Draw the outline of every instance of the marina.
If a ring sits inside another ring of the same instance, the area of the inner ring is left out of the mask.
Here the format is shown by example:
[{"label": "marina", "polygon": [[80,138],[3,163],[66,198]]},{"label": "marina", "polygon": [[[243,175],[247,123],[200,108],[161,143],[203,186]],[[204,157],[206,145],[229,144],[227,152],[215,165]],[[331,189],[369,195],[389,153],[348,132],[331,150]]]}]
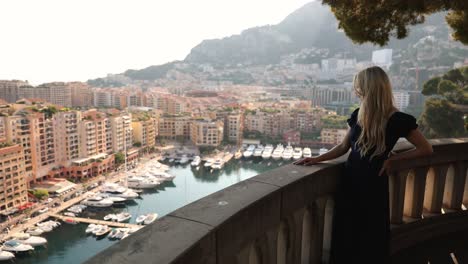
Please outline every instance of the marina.
[{"label": "marina", "polygon": [[57,214],[51,214],[50,216],[59,220],[62,220],[63,222],[67,222],[67,220],[72,220],[78,223],[84,223],[100,225],[105,225],[113,227],[126,228],[140,228],[141,226],[135,224],[123,223],[118,222],[101,220],[88,218],[72,217],[65,216]]}]

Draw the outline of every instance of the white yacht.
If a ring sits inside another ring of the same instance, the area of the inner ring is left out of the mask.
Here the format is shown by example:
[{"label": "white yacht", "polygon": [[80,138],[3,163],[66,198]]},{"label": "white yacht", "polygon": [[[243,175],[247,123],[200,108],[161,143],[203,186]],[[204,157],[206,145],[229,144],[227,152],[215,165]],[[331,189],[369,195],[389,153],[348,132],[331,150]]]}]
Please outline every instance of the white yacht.
[{"label": "white yacht", "polygon": [[200,162],[201,164],[201,160],[200,156],[195,156],[194,160],[191,162],[191,166],[199,166]]},{"label": "white yacht", "polygon": [[278,144],[274,151],[273,152],[271,157],[275,160],[279,160],[282,156],[284,149],[283,145],[282,144]]},{"label": "white yacht", "polygon": [[253,155],[255,157],[261,157],[264,150],[263,144],[262,146],[261,144],[254,150]]},{"label": "white yacht", "polygon": [[91,196],[93,197],[89,197],[81,202],[83,204],[87,206],[101,208],[108,207],[112,206],[114,202],[112,200],[103,198],[104,197],[98,196]]},{"label": "white yacht", "polygon": [[320,155],[324,154],[328,152],[328,149],[324,148],[320,148],[319,151],[319,155]]},{"label": "white yacht", "polygon": [[116,214],[109,214],[103,217],[105,218],[102,218],[106,221],[115,221],[116,217],[117,218]]},{"label": "white yacht", "polygon": [[282,155],[282,159],[285,160],[290,160],[292,158],[293,152],[293,148],[292,146],[288,144],[288,145],[285,149]]},{"label": "white yacht", "polygon": [[2,250],[13,252],[24,252],[34,250],[34,248],[30,245],[24,244],[19,242],[15,240],[9,240],[5,242],[2,247]]},{"label": "white yacht", "polygon": [[204,164],[204,167],[211,167],[213,162],[215,161],[212,159],[207,159]]},{"label": "white yacht", "polygon": [[302,158],[303,153],[301,148],[300,147],[296,147],[295,149],[294,147],[293,158],[294,160],[298,160],[298,159]]},{"label": "white yacht", "polygon": [[243,152],[243,157],[248,158],[252,156],[255,150],[255,145],[249,145],[247,149]]},{"label": "white yacht", "polygon": [[116,215],[116,221],[121,223],[122,222],[126,222],[130,220],[132,216],[132,215],[126,212],[123,212]]},{"label": "white yacht", "polygon": [[143,224],[147,225],[148,224],[152,223],[153,222],[157,219],[158,215],[157,213],[149,213],[151,214],[147,214],[145,220],[144,219]]},{"label": "white yacht", "polygon": [[265,146],[267,147],[265,147],[263,152],[261,156],[264,159],[269,159],[271,156],[273,152],[273,145],[269,145],[271,144],[267,145]]},{"label": "white yacht", "polygon": [[143,223],[145,220],[147,216],[148,215],[141,215],[139,216],[138,216],[136,220],[136,224],[143,224]]},{"label": "white yacht", "polygon": [[107,226],[108,225],[102,225],[104,226],[100,226],[102,227],[98,229],[93,232],[94,235],[98,237],[103,236],[110,232],[111,230],[112,229]]},{"label": "white yacht", "polygon": [[218,159],[212,164],[211,168],[214,169],[221,169],[224,165],[223,161],[219,159]]},{"label": "white yacht", "polygon": [[100,228],[100,225],[93,224],[89,224],[85,231],[86,235],[87,234],[93,233],[96,229]]},{"label": "white yacht", "polygon": [[155,179],[139,177],[135,176],[133,177],[128,177],[127,182],[128,187],[131,188],[145,189],[149,189],[157,187],[160,183],[160,182]]},{"label": "white yacht", "polygon": [[179,161],[180,164],[186,164],[189,160],[187,156],[187,155],[184,154],[184,156],[183,154]]},{"label": "white yacht", "polygon": [[111,197],[118,197],[123,198],[126,200],[133,200],[139,197],[138,193],[135,192],[125,187],[119,185],[115,183],[105,183],[100,190]]},{"label": "white yacht", "polygon": [[37,227],[31,227],[27,229],[25,233],[36,236],[42,235],[44,232],[41,228]]},{"label": "white yacht", "polygon": [[13,259],[16,256],[13,253],[1,250],[0,251],[0,261],[9,260]]},{"label": "white yacht", "polygon": [[175,177],[175,176],[170,174],[166,172],[154,170],[150,172],[156,179],[164,181],[170,181],[174,179]]},{"label": "white yacht", "polygon": [[312,156],[311,151],[311,149],[307,147],[303,149],[303,156],[304,158],[308,158]]},{"label": "white yacht", "polygon": [[24,233],[17,233],[12,235],[12,240],[16,240],[17,242],[29,245],[34,247],[41,246],[47,244],[47,240],[45,238],[37,236],[31,236],[30,234]]}]

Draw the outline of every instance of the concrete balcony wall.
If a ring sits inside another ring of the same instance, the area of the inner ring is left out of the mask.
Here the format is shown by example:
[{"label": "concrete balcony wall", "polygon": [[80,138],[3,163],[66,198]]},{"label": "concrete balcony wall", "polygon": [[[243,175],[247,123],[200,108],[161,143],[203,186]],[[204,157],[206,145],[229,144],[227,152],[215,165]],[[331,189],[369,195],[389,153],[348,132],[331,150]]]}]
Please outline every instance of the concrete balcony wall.
[{"label": "concrete balcony wall", "polygon": [[[328,263],[331,241],[331,227],[333,219],[333,198],[343,169],[345,157],[340,159],[310,167],[287,165],[233,185],[179,209],[171,213],[100,253],[86,263],[134,263],[247,264],[322,263]],[[445,139],[432,141],[435,152],[429,157],[398,162],[390,175],[390,201],[392,229],[391,250],[393,254],[403,249],[411,247],[428,239],[435,234],[443,234],[463,229],[468,229],[468,215],[464,209],[463,202],[468,202],[468,181],[466,181],[468,160],[468,139]],[[398,145],[397,150],[407,150],[411,145],[403,143]]]}]

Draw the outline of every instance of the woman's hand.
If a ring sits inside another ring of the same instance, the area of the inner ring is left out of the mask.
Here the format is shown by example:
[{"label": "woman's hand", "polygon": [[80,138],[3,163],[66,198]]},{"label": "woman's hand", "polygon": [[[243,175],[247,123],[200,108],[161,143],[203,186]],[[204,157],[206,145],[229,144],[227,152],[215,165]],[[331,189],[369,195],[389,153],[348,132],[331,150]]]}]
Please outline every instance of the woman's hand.
[{"label": "woman's hand", "polygon": [[311,157],[307,158],[304,158],[295,162],[292,163],[295,165],[310,166],[315,164],[319,162],[319,160],[315,157]]}]

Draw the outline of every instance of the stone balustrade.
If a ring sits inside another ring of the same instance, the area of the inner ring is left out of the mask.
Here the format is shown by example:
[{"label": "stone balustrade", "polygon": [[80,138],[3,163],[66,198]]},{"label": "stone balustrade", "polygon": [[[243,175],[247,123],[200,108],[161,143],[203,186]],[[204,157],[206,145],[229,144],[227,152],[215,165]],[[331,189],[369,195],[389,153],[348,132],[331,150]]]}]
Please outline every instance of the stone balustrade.
[{"label": "stone balustrade", "polygon": [[[336,160],[310,167],[287,165],[233,185],[179,209],[112,246],[90,259],[87,263],[134,263],[247,264],[327,263],[330,252],[334,197],[337,184],[344,168],[345,157]],[[435,149],[433,155],[419,159],[400,161],[394,165],[390,176],[390,201],[392,229],[392,238],[391,249],[392,253],[412,246],[438,234],[442,234],[468,228],[468,218],[463,203],[468,201],[468,182],[466,181],[468,161],[468,139],[442,139],[430,141]],[[396,149],[402,151],[411,147],[409,143],[400,143]]]}]

